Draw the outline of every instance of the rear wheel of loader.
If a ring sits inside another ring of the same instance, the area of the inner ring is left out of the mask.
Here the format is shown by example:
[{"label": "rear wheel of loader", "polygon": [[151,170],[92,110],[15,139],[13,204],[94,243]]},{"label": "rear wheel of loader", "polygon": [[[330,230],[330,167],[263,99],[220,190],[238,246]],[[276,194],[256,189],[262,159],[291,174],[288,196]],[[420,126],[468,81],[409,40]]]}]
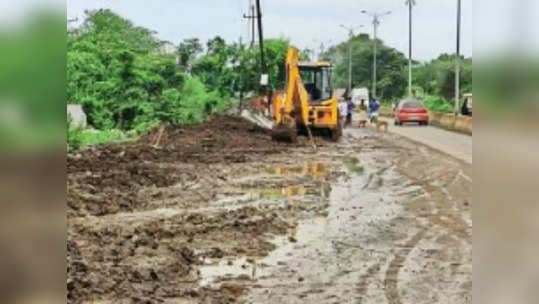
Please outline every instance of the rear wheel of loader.
[{"label": "rear wheel of loader", "polygon": [[298,129],[289,127],[283,126],[277,126],[273,128],[271,132],[272,140],[277,141],[295,143],[297,140],[297,130]]},{"label": "rear wheel of loader", "polygon": [[331,140],[335,142],[339,140],[341,138],[343,130],[342,128],[342,124],[339,122],[336,129],[329,129],[330,136]]}]

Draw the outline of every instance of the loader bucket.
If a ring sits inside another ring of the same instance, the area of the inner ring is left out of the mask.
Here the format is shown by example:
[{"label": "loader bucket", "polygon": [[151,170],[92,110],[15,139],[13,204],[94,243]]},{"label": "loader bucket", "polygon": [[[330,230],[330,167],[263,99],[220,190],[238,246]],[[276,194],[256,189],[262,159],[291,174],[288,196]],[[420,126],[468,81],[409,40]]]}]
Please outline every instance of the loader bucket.
[{"label": "loader bucket", "polygon": [[283,125],[276,125],[271,131],[271,135],[273,140],[283,142],[295,143],[297,140],[297,130],[298,129]]}]

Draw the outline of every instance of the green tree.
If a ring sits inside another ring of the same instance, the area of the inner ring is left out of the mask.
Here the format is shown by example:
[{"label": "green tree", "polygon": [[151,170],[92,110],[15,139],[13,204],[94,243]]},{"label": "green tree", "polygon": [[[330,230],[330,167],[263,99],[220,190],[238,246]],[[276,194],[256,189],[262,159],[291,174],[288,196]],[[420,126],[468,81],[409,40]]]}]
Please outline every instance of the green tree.
[{"label": "green tree", "polygon": [[[349,42],[351,43],[352,51],[352,87],[363,87],[372,88],[373,55],[374,45],[374,41],[366,34],[361,34],[351,38],[351,40],[341,43],[330,48],[321,56],[330,60],[335,64],[334,75],[336,87],[346,87],[348,83],[348,58]],[[404,93],[407,83],[407,77],[403,72],[408,62],[405,55],[395,49],[385,46],[382,40],[377,40],[377,92],[379,97],[387,100],[401,97]]]},{"label": "green tree", "polygon": [[193,38],[189,39],[184,39],[179,45],[177,50],[179,57],[179,63],[184,69],[186,71],[190,72],[190,68],[193,61],[203,50],[202,46],[198,38]]},{"label": "green tree", "polygon": [[[108,10],[98,10],[89,12],[82,26],[78,29],[69,33],[67,43],[67,97],[69,102],[82,104],[87,112],[90,125],[102,129],[116,128],[142,130],[161,121],[165,121],[177,124],[199,121],[214,111],[213,107],[221,107],[225,104],[220,94],[209,92],[202,82],[183,73],[182,69],[177,65],[175,56],[163,54],[159,48],[164,44],[155,37],[155,32],[136,26]],[[189,56],[193,56],[200,49],[195,40],[185,42],[191,47]],[[201,100],[194,102],[187,95],[197,96]]]}]

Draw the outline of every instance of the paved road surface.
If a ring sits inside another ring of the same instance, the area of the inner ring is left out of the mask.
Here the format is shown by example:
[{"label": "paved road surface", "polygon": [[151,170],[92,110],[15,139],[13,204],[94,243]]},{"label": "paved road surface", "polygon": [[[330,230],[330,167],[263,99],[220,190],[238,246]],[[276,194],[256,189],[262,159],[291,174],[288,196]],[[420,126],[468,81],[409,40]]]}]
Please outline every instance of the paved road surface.
[{"label": "paved road surface", "polygon": [[472,164],[472,136],[449,131],[431,126],[419,126],[415,124],[406,124],[402,126],[394,126],[393,119],[384,118],[390,122],[389,131],[408,138],[414,141],[421,143],[430,147],[448,154],[469,164]]}]

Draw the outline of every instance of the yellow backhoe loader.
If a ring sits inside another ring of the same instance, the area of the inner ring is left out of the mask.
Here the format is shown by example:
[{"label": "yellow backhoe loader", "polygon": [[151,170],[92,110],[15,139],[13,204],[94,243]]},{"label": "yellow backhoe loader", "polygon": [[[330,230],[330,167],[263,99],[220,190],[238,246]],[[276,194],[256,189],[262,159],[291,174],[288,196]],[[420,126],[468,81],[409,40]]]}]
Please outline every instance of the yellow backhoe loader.
[{"label": "yellow backhoe loader", "polygon": [[328,62],[323,61],[313,62],[299,62],[299,49],[292,47],[287,50],[286,63],[286,75],[285,90],[274,94],[272,100],[272,115],[274,122],[272,135],[275,140],[295,141],[298,132],[306,131],[311,137],[311,131],[318,133],[324,133],[333,140],[338,140],[342,134],[342,128],[339,117],[338,108],[338,100],[334,94],[331,81],[332,65]]}]

